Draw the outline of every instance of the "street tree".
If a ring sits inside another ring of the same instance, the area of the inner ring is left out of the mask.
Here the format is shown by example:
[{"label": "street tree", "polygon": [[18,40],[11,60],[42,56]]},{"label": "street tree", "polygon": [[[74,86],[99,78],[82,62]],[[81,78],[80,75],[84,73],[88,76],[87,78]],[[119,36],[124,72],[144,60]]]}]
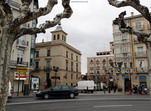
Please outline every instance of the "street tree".
[{"label": "street tree", "polygon": [[14,17],[13,12],[8,2],[8,0],[0,0],[0,111],[4,111],[6,110],[7,98],[8,92],[7,94],[8,86],[9,67],[11,52],[12,46],[15,40],[27,34],[31,35],[34,34],[41,33],[45,33],[45,30],[54,26],[60,23],[60,21],[64,18],[69,18],[72,14],[73,13],[71,8],[70,5],[70,0],[62,0],[62,5],[64,9],[62,13],[58,14],[54,17],[52,21],[51,20],[41,24],[37,27],[33,27],[25,28],[21,27],[21,25],[36,19],[42,16],[44,16],[48,14],[52,11],[53,7],[59,2],[56,0],[47,0],[47,3],[45,7],[37,9],[38,10],[32,11],[31,11],[29,7],[33,0],[21,0],[22,6],[20,10],[20,14],[18,17]]},{"label": "street tree", "polygon": [[[146,33],[138,31],[133,29],[132,27],[128,26],[127,25],[124,21],[124,16],[126,15],[126,11],[124,11],[119,14],[118,18],[117,18],[113,21],[113,25],[117,25],[119,26],[119,30],[123,33],[127,33],[126,32],[130,34],[136,35],[139,42],[144,43],[147,47],[148,56],[149,74],[150,80],[149,78],[150,82],[150,96],[151,94],[151,29],[150,32]],[[115,7],[119,8],[128,6],[132,7],[138,11],[148,22],[151,28],[151,13],[149,12],[149,8],[145,6],[143,6],[140,2],[140,0],[108,0],[109,4]]]}]

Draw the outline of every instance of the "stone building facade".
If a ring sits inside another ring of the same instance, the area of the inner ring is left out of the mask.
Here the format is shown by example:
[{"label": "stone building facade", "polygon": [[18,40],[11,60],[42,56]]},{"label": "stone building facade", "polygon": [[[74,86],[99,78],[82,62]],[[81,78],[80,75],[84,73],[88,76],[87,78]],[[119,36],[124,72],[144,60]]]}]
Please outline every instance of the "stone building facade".
[{"label": "stone building facade", "polygon": [[113,66],[112,68],[109,62],[110,60],[114,60],[114,55],[110,53],[112,52],[110,51],[105,51],[103,52],[98,52],[96,53],[97,57],[88,57],[87,60],[87,79],[90,80],[94,80],[95,84],[97,85],[97,89],[99,90],[103,88],[102,85],[102,83],[104,83],[108,85],[109,87],[109,83],[110,81],[110,86],[113,86],[114,84],[118,85],[118,83],[116,75]]},{"label": "stone building facade", "polygon": [[[137,38],[135,35],[131,35],[127,33],[121,33],[119,30],[118,26],[114,25],[113,26],[113,45],[114,49],[115,61],[117,63],[122,62],[123,64],[121,68],[121,73],[123,73],[119,75],[125,75],[120,77],[119,81],[121,82],[121,87],[123,87],[123,91],[128,91],[130,87],[131,87],[134,85],[139,85],[137,86],[144,85],[149,89],[149,75],[148,64],[147,49],[146,45],[143,43],[138,42]],[[125,21],[128,26],[132,27],[136,30],[144,32],[149,32],[150,29],[149,24],[145,18],[140,15],[134,15],[134,13],[131,13],[131,16],[125,18]],[[131,67],[130,65],[131,63]]]},{"label": "stone building facade", "polygon": [[[12,84],[13,90],[13,92],[22,92],[26,90],[29,92],[29,87],[30,89],[29,83],[30,85],[29,77],[30,71],[33,69],[34,65],[34,58],[35,50],[34,52],[35,45],[34,47],[35,43],[36,35],[26,35],[21,37],[15,41],[12,47],[11,57],[10,66],[9,65],[10,71],[10,77],[9,77]],[[22,0],[10,0],[10,5],[13,10],[14,19],[20,15],[20,10],[22,6],[21,1]],[[25,27],[26,28],[31,27],[35,27],[37,24],[37,20],[34,20],[32,21],[22,25],[21,27]],[[30,6],[31,11],[36,10],[38,7],[38,0],[33,0]]]},{"label": "stone building facade", "polygon": [[[52,34],[52,41],[48,42],[36,43],[36,52],[35,65],[35,69],[32,73],[33,77],[37,77],[40,78],[40,89],[44,89],[55,85],[64,85],[69,84],[67,85],[75,86],[77,82],[78,81],[79,81],[81,74],[81,52],[67,43],[66,44],[67,38],[67,33],[63,31],[62,27],[59,24],[55,30],[51,32]],[[55,68],[58,67],[58,71],[54,71],[54,67]]]}]

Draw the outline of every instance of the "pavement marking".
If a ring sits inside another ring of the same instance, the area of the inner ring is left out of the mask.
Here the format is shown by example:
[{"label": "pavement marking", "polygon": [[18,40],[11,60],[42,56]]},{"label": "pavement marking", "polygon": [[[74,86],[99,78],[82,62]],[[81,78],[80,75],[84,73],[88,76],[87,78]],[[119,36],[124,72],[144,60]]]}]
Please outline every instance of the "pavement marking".
[{"label": "pavement marking", "polygon": [[92,99],[73,99],[59,100],[50,100],[52,99],[47,100],[35,101],[25,102],[11,103],[7,103],[8,106],[13,105],[19,105],[32,104],[45,103],[59,102],[65,102],[78,101],[87,101],[87,100],[91,101],[104,100],[123,100],[121,99],[128,100],[134,100],[132,99],[139,100],[150,100],[146,98],[92,98],[94,99],[90,98]]},{"label": "pavement marking", "polygon": [[94,108],[107,107],[123,107],[134,106],[132,105],[103,105],[101,106],[93,106]]}]

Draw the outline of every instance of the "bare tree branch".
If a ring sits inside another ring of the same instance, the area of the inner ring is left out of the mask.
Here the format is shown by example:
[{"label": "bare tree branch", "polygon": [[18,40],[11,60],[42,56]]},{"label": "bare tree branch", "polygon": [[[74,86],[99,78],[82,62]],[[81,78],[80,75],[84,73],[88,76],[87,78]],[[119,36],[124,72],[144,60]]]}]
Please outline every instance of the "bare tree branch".
[{"label": "bare tree branch", "polygon": [[15,38],[15,40],[22,36],[27,34],[32,35],[38,33],[46,33],[44,32],[46,31],[41,28],[22,28],[20,29],[19,29],[17,34]]},{"label": "bare tree branch", "polygon": [[142,32],[136,31],[131,27],[127,26],[124,21],[124,16],[126,15],[126,11],[120,13],[118,18],[116,18],[113,22],[114,25],[118,25],[119,26],[119,30],[123,33],[128,32],[129,34],[133,34],[137,36],[139,42],[149,42],[147,41],[151,42],[150,40],[151,34],[144,33]]},{"label": "bare tree branch", "polygon": [[28,34],[31,34],[29,35],[37,33],[42,33],[43,32],[44,34],[45,29],[47,29],[53,27],[58,24],[59,24],[62,19],[65,18],[69,18],[72,14],[73,13],[71,8],[69,4],[70,0],[63,0],[62,4],[64,8],[64,11],[61,13],[56,15],[52,21],[46,21],[45,23],[41,24],[40,24],[39,28],[31,28],[27,29],[25,28],[21,28],[17,30],[17,37],[16,35],[15,40],[21,36]]},{"label": "bare tree branch", "polygon": [[126,6],[131,6],[132,7],[142,14],[142,16],[144,16],[149,22],[151,25],[151,14],[149,13],[149,9],[145,6],[141,5],[139,0],[125,0],[121,1],[115,0],[108,0],[109,4],[118,8]]},{"label": "bare tree branch", "polygon": [[64,9],[63,13],[57,14],[53,20],[54,21],[46,21],[46,23],[40,24],[40,28],[45,29],[47,29],[56,25],[60,23],[61,19],[65,18],[69,18],[72,14],[73,12],[69,4],[70,1],[68,0],[63,0],[62,4],[64,8]]},{"label": "bare tree branch", "polygon": [[43,16],[51,12],[55,4],[56,5],[58,3],[57,0],[48,0],[48,2],[46,6],[47,7],[41,8],[40,8],[37,10],[33,12],[30,12],[29,6],[31,2],[30,1],[32,0],[27,1],[29,0],[22,0],[22,12],[21,16],[20,16],[15,19],[14,20],[11,26],[10,27],[10,32],[13,32],[19,28],[19,26],[28,22],[36,19],[41,16]]}]

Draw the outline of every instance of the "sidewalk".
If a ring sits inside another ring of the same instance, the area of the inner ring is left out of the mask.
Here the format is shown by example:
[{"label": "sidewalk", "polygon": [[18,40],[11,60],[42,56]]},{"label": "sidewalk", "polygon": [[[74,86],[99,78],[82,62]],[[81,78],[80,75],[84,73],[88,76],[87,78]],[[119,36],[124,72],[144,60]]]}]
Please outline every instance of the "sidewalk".
[{"label": "sidewalk", "polygon": [[121,92],[116,92],[115,94],[112,90],[110,93],[107,91],[105,93],[102,91],[95,91],[92,93],[81,93],[78,95],[126,95]]},{"label": "sidewalk", "polygon": [[32,91],[28,94],[30,95],[24,95],[24,93],[20,92],[19,91],[19,95],[17,92],[14,92],[12,96],[14,98],[23,97],[27,98],[25,97],[35,97],[35,92],[32,92]]}]

